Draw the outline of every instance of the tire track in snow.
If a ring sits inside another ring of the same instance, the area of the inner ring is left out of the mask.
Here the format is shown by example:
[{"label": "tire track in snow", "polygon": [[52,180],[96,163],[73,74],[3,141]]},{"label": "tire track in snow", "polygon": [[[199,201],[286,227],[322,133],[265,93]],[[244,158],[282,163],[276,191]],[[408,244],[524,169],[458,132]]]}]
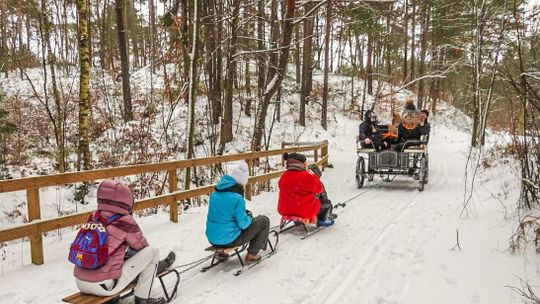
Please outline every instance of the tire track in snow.
[{"label": "tire track in snow", "polygon": [[[406,202],[397,206],[391,205],[387,208],[381,209],[379,204],[372,207],[377,210],[379,215],[373,222],[374,224],[370,228],[378,229],[369,234],[363,241],[359,242],[359,247],[366,250],[362,258],[353,264],[346,263],[334,264],[331,271],[322,273],[316,280],[317,283],[310,289],[315,292],[303,298],[301,303],[338,303],[341,297],[357,279],[363,269],[368,269],[361,275],[363,276],[362,285],[364,285],[369,277],[369,274],[373,272],[382,257],[380,254],[381,250],[386,250],[393,243],[385,240],[398,220],[411,206],[416,200],[417,193]],[[389,203],[395,202],[402,196],[401,192],[386,194],[385,200]],[[368,196],[357,199],[374,199],[374,197],[383,193],[384,189],[373,188],[375,191],[371,192]],[[359,206],[365,207],[365,205],[356,204],[356,209]],[[328,290],[333,290],[333,292],[328,293]]]},{"label": "tire track in snow", "polygon": [[[352,265],[345,263],[340,263],[339,266],[335,265],[333,270],[329,273],[325,273],[316,281],[318,282],[312,289],[316,292],[304,299],[303,303],[343,303],[343,298],[351,288],[358,290],[363,289],[373,273],[385,255],[383,253],[388,251],[388,248],[393,244],[393,240],[399,235],[393,236],[389,235],[402,217],[406,215],[407,211],[417,202],[420,196],[423,200],[429,200],[430,196],[427,191],[438,189],[447,185],[447,176],[448,168],[446,162],[437,159],[431,162],[436,163],[436,168],[430,177],[437,181],[431,185],[422,192],[411,193],[410,199],[404,205],[394,208],[376,209],[381,216],[375,223],[384,223],[375,227],[383,227],[383,228],[373,232],[362,242],[362,245],[370,244],[360,260]],[[380,195],[384,197],[385,201],[392,202],[398,201],[403,198],[403,192],[386,192],[390,189],[380,188],[374,188],[372,192],[367,195],[355,200],[366,199],[371,199],[375,196]],[[413,275],[408,275],[401,291],[398,297],[403,298],[412,283]],[[377,237],[373,243],[370,241]],[[391,216],[384,216],[389,213]],[[333,290],[329,294],[328,290]],[[411,239],[410,243],[414,243]]]},{"label": "tire track in snow", "polygon": [[[364,268],[365,272],[362,275],[362,279],[359,285],[355,286],[356,289],[360,289],[367,281],[382,257],[379,250],[382,247],[379,245],[384,244],[386,248],[391,245],[391,242],[384,242],[387,236],[395,225],[397,220],[404,215],[406,210],[415,202],[414,198],[400,208],[398,212],[392,215],[389,221],[385,221],[383,225],[383,229],[373,243],[368,247],[366,252],[360,260],[356,263],[353,266],[343,280],[341,280],[333,292],[329,293],[321,303],[342,303],[341,298],[345,292],[349,289],[350,286],[357,282],[356,280]],[[367,243],[371,238],[375,236],[373,232],[364,243]]]}]

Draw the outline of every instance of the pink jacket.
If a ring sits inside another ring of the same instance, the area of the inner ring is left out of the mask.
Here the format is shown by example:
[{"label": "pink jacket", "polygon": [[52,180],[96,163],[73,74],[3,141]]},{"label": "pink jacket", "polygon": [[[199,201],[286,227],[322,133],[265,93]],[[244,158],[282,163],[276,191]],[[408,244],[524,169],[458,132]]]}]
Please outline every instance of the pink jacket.
[{"label": "pink jacket", "polygon": [[125,215],[106,227],[109,237],[108,245],[109,247],[109,259],[106,264],[96,269],[86,269],[75,266],[74,272],[74,276],[82,281],[91,282],[98,282],[110,279],[118,279],[122,274],[122,268],[124,261],[124,257],[128,246],[137,251],[147,246],[148,243],[139,227],[132,216],[129,213],[133,204],[133,199],[130,191],[128,187],[118,182],[112,181],[105,181],[98,187],[98,209],[103,217],[108,218],[115,214],[123,214]]}]

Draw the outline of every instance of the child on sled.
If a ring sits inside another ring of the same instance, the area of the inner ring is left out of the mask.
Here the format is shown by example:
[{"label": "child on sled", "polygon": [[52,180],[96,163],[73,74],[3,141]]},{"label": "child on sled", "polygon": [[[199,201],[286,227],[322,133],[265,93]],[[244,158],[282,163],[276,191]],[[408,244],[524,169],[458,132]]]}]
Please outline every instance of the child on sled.
[{"label": "child on sled", "polygon": [[[150,293],[155,275],[170,267],[174,263],[175,255],[171,251],[165,260],[160,261],[158,249],[150,246],[132,215],[133,204],[134,200],[131,190],[125,185],[117,181],[105,180],[99,185],[97,193],[98,209],[91,215],[91,221],[95,223],[102,223],[108,235],[108,240],[107,244],[108,258],[103,265],[87,265],[83,257],[84,253],[73,251],[74,245],[80,248],[83,243],[77,244],[77,237],[70,252],[70,261],[75,262],[74,274],[77,286],[81,292],[101,296],[109,296],[117,294],[135,280],[138,280],[134,292],[136,304],[166,304],[165,298],[150,298]],[[129,249],[131,256],[126,259],[126,253]]]},{"label": "child on sled", "polygon": [[283,216],[292,216],[307,219],[311,222],[316,222],[318,226],[330,226],[334,224],[335,215],[331,215],[332,207],[331,202],[326,199],[324,203],[318,198],[323,193],[324,188],[318,176],[311,172],[307,171],[306,157],[304,155],[297,153],[286,154],[283,155],[286,162],[287,171],[281,177],[278,183],[280,189],[278,205],[278,212]]},{"label": "child on sled", "polygon": [[246,262],[256,262],[261,260],[262,256],[257,253],[261,250],[266,250],[269,231],[269,218],[263,215],[255,217],[246,209],[244,197],[244,187],[247,183],[249,174],[248,170],[248,166],[245,162],[241,162],[238,166],[233,169],[231,173],[224,175],[218,182],[214,191],[210,197],[206,226],[206,236],[209,242],[214,246],[228,248],[242,245],[249,242],[248,252],[245,258]]}]

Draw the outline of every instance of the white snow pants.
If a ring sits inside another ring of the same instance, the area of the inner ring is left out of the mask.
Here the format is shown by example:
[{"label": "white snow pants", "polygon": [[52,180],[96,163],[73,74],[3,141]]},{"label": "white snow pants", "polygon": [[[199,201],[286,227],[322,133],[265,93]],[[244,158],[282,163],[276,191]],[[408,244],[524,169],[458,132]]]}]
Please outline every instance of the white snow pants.
[{"label": "white snow pants", "polygon": [[157,248],[147,246],[139,251],[133,256],[124,262],[122,269],[122,275],[114,286],[114,280],[111,279],[99,282],[87,282],[76,279],[76,284],[80,291],[84,293],[100,296],[109,296],[120,292],[134,280],[138,276],[137,284],[134,290],[135,296],[144,299],[149,298],[154,277],[159,259],[159,253]]}]

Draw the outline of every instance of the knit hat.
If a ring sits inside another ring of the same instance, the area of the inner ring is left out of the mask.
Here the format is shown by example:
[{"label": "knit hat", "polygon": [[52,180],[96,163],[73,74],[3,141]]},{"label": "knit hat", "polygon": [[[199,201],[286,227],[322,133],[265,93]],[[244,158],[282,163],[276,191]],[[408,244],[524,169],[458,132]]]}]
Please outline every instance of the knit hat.
[{"label": "knit hat", "polygon": [[104,180],[99,186],[97,192],[98,206],[98,210],[109,211],[111,212],[125,214],[130,211],[133,207],[133,195],[131,191],[128,186],[123,184],[120,182],[112,180]]},{"label": "knit hat", "polygon": [[408,101],[407,101],[405,106],[405,110],[416,111],[416,106],[414,105],[414,101],[410,100]]},{"label": "knit hat", "polygon": [[372,110],[367,110],[364,114],[364,120],[370,122],[371,120],[371,116],[373,112]]},{"label": "knit hat", "polygon": [[244,186],[247,184],[249,175],[249,169],[247,163],[244,161],[239,162],[235,167],[229,174],[238,184]]},{"label": "knit hat", "polygon": [[282,155],[284,160],[290,162],[288,161],[293,161],[295,160],[302,163],[306,162],[306,158],[303,154],[295,153],[289,153],[291,154],[286,153]]}]

